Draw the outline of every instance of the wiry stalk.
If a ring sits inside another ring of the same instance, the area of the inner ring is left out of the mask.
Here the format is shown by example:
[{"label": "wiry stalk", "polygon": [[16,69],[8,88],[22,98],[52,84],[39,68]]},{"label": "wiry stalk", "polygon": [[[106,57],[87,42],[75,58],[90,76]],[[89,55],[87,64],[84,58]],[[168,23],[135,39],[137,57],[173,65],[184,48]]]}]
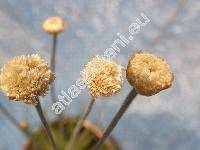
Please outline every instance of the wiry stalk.
[{"label": "wiry stalk", "polygon": [[52,146],[54,150],[57,150],[57,147],[54,139],[49,127],[47,122],[44,116],[41,106],[39,99],[38,98],[38,102],[36,106],[35,106],[41,121],[47,134],[47,135],[51,142]]},{"label": "wiry stalk", "polygon": [[137,93],[133,88],[126,98],[121,107],[117,113],[114,117],[109,125],[103,134],[103,136],[101,138],[95,146],[94,150],[95,148],[95,150],[99,150],[104,142],[108,137],[119,121],[130,105],[132,101],[133,101],[137,94]]},{"label": "wiry stalk", "polygon": [[[51,71],[54,72],[55,72],[55,66],[56,58],[56,54],[57,40],[57,34],[54,34],[53,37],[52,45],[51,58],[50,67],[51,65]],[[52,102],[55,103],[56,101],[55,92],[55,88],[54,84],[52,84],[51,89],[51,94]]]},{"label": "wiry stalk", "polygon": [[89,104],[85,113],[82,115],[75,128],[73,131],[73,133],[68,146],[67,149],[68,150],[72,150],[74,144],[83,125],[84,122],[90,113],[94,104],[95,100],[92,96],[89,102]]},{"label": "wiry stalk", "polygon": [[16,121],[18,120],[14,120],[16,119],[7,111],[5,107],[4,108],[2,104],[0,104],[0,111],[2,111],[2,112],[7,118],[9,120],[21,131],[23,132],[21,133],[24,133],[28,138],[30,135],[30,134],[28,130],[21,128],[20,124]]},{"label": "wiry stalk", "polygon": [[[54,72],[55,72],[56,59],[56,55],[57,41],[57,34],[53,34],[52,39],[52,43],[51,58],[51,63],[50,61],[51,71]],[[60,115],[58,116],[59,120],[59,127],[61,136],[63,141],[64,141],[64,134],[65,136],[64,131],[64,126],[62,122],[62,116]],[[51,87],[51,90],[50,90],[52,102],[55,103],[56,101],[55,85],[54,82]]]}]

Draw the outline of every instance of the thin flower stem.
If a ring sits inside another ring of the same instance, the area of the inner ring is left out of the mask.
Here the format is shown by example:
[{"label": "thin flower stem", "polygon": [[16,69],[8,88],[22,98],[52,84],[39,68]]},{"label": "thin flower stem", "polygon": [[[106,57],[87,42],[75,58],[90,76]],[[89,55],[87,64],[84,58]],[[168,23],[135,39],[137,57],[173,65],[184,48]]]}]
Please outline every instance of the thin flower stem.
[{"label": "thin flower stem", "polygon": [[[57,40],[57,34],[54,34],[53,37],[52,44],[51,59],[50,65],[51,67],[51,71],[54,72],[55,72],[55,68],[56,58],[56,54]],[[56,101],[55,93],[55,89],[54,82],[51,87],[51,94],[52,102],[55,103]]]},{"label": "thin flower stem", "polygon": [[98,150],[99,150],[104,142],[108,137],[119,121],[130,105],[134,99],[137,95],[137,91],[136,93],[135,89],[132,89],[126,98],[121,107],[117,113],[114,117],[109,125],[103,134],[103,135],[96,145],[95,144],[95,148],[93,149]]},{"label": "thin flower stem", "polygon": [[72,150],[72,148],[74,144],[77,139],[79,133],[82,127],[84,122],[90,113],[93,107],[95,100],[92,96],[91,98],[88,105],[86,112],[82,115],[75,128],[73,131],[73,133],[68,146],[67,149],[68,150]]},{"label": "thin flower stem", "polygon": [[[52,73],[53,72],[55,72],[56,59],[56,55],[57,41],[57,34],[53,34],[52,39],[52,45],[51,58],[51,62],[50,64]],[[62,122],[62,116],[60,115],[58,116],[59,120],[59,127],[61,135],[63,141],[64,143],[64,136],[65,138],[64,130],[64,126]],[[55,103],[56,101],[55,86],[55,85],[53,82],[50,90],[52,102]]]},{"label": "thin flower stem", "polygon": [[20,132],[21,130],[23,134],[24,133],[26,136],[27,137],[31,136],[30,135],[29,131],[20,127],[20,125],[17,121],[16,119],[15,121],[15,119],[6,109],[1,103],[0,106],[0,111],[2,111],[2,112],[7,118],[9,120],[18,128],[19,128]]},{"label": "thin flower stem", "polygon": [[36,106],[35,105],[38,114],[42,123],[49,138],[52,144],[53,149],[56,150],[57,150],[57,147],[54,139],[49,127],[47,122],[44,116],[41,106],[39,99],[38,98],[38,102]]}]

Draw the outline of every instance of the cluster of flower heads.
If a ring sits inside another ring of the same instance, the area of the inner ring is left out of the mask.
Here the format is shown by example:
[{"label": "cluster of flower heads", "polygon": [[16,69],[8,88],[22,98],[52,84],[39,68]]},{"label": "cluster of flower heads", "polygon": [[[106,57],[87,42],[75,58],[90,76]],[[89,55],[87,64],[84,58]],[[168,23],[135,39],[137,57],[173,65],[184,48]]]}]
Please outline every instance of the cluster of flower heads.
[{"label": "cluster of flower heads", "polygon": [[128,64],[126,75],[129,82],[135,89],[138,93],[142,95],[149,96],[153,95],[159,92],[172,86],[173,76],[172,72],[171,72],[168,64],[161,58],[152,54],[144,53],[141,52],[134,54],[131,58]]},{"label": "cluster of flower heads", "polygon": [[54,17],[49,18],[44,21],[42,26],[44,31],[45,31],[50,34],[57,34],[61,32],[65,29],[65,24],[62,18],[58,16],[54,16]]},{"label": "cluster of flower heads", "polygon": [[93,97],[106,96],[110,96],[115,93],[119,92],[122,86],[123,81],[122,76],[122,67],[119,65],[114,61],[108,59],[102,56],[95,56],[93,59],[86,64],[81,74],[82,74],[83,79],[85,82],[88,88],[90,93]]},{"label": "cluster of flower heads", "polygon": [[52,73],[49,66],[46,61],[43,60],[39,55],[35,54],[33,55],[23,56],[25,55],[15,57],[3,66],[2,71],[1,69],[0,82],[1,88],[4,93],[10,100],[23,101],[24,103],[31,104],[36,104],[38,96],[44,96],[48,88],[49,84],[50,84],[54,81],[55,77],[54,73]]},{"label": "cluster of flower heads", "polygon": [[[54,81],[55,77],[54,73],[52,73],[49,66],[47,62],[43,60],[38,54],[34,55],[22,56],[15,57],[3,66],[0,77],[0,85],[2,90],[9,99],[18,101],[22,101],[28,104],[33,104],[37,103],[38,96],[44,96],[50,84]],[[144,53],[140,52],[134,54],[129,61],[127,68],[126,75],[128,81],[135,89],[138,93],[142,95],[149,96],[153,95],[159,92],[172,86],[173,79],[173,75],[170,69],[168,64],[161,58],[152,54]],[[112,60],[106,58],[102,56],[95,56],[92,60],[87,63],[81,73],[82,77],[88,88],[90,93],[94,97],[105,96],[109,96],[120,91],[122,87],[123,82],[122,75],[122,67]]]}]

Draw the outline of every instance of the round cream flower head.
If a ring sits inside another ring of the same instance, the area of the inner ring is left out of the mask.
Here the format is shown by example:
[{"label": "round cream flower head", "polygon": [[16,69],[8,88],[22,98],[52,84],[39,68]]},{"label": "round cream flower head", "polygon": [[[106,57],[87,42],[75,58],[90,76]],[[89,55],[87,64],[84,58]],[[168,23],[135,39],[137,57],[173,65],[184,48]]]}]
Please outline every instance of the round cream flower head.
[{"label": "round cream flower head", "polygon": [[25,55],[15,57],[3,66],[0,77],[0,85],[3,92],[7,97],[11,100],[21,101],[28,104],[37,104],[38,95],[39,96],[44,96],[46,91],[47,91],[49,85],[54,81],[55,77],[55,76],[51,71],[49,66],[39,55],[35,54],[33,55],[23,56]]},{"label": "round cream flower head", "polygon": [[62,18],[57,16],[56,16],[49,18],[44,21],[42,26],[44,31],[46,31],[48,33],[53,34],[57,34],[61,32],[65,29],[65,24]]},{"label": "round cream flower head", "polygon": [[173,75],[171,71],[170,70],[169,65],[161,58],[152,54],[151,54],[139,52],[133,55],[129,61],[126,74],[127,79],[129,82],[135,89],[138,93],[142,95],[149,96],[153,95],[159,92],[172,86],[173,79]]},{"label": "round cream flower head", "polygon": [[121,72],[122,74],[122,67],[115,62],[102,56],[95,56],[93,59],[86,64],[81,74],[89,90],[90,94],[94,97],[105,96],[109,96],[120,91],[123,82]]}]

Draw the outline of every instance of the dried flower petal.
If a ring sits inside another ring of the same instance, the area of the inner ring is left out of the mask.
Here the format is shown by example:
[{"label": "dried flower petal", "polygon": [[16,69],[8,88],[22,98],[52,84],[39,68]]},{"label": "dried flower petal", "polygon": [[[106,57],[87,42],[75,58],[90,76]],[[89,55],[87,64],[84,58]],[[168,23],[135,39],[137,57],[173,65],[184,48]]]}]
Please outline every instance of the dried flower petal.
[{"label": "dried flower petal", "polygon": [[54,74],[50,71],[49,65],[39,56],[39,55],[36,54],[28,56],[21,55],[23,56],[18,56],[14,58],[4,65],[1,71],[0,79],[0,83],[2,91],[4,92],[6,96],[8,96],[10,100],[23,101],[24,103],[31,104],[37,103],[37,100],[38,96],[44,96],[46,91],[47,91],[49,85],[53,82],[55,78]]},{"label": "dried flower petal", "polygon": [[54,17],[49,18],[44,21],[42,26],[44,31],[45,31],[51,34],[57,34],[61,32],[65,29],[65,24],[63,20],[61,20],[63,19],[57,16],[56,16]]},{"label": "dried flower petal", "polygon": [[83,79],[85,82],[89,90],[90,94],[94,97],[105,96],[109,96],[120,91],[123,82],[121,72],[122,74],[122,67],[115,62],[106,58],[102,56],[96,56],[90,61],[86,64],[81,74],[82,74]]},{"label": "dried flower petal", "polygon": [[159,92],[172,86],[173,76],[172,72],[170,70],[169,66],[163,59],[152,54],[144,53],[137,53],[133,55],[128,64],[127,71],[126,75],[129,82],[135,89],[138,93],[142,95],[149,96],[153,95]]}]

